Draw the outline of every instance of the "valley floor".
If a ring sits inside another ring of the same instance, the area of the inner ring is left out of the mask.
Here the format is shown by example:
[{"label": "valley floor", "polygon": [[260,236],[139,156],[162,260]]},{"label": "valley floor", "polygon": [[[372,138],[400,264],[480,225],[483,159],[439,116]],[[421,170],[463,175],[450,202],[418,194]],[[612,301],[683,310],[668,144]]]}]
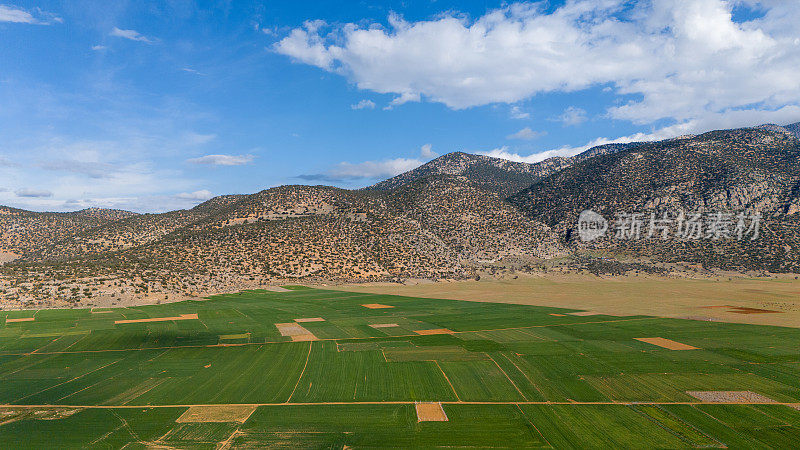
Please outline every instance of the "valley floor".
[{"label": "valley floor", "polygon": [[793,276],[753,278],[736,275],[697,279],[654,276],[635,276],[631,275],[602,278],[591,275],[550,273],[539,275],[521,275],[516,279],[483,279],[479,281],[468,281],[408,284],[386,283],[355,284],[336,286],[338,290],[367,293],[402,295],[418,297],[584,309],[604,314],[619,315],[651,315],[663,317],[794,327],[800,327],[800,282]]},{"label": "valley floor", "polygon": [[660,447],[788,447],[800,432],[800,330],[794,328],[686,320],[640,315],[617,315],[586,309],[433,299],[288,286],[284,289],[249,291],[175,303],[134,307],[0,312],[0,447],[214,448],[315,447],[511,447],[515,448]]}]

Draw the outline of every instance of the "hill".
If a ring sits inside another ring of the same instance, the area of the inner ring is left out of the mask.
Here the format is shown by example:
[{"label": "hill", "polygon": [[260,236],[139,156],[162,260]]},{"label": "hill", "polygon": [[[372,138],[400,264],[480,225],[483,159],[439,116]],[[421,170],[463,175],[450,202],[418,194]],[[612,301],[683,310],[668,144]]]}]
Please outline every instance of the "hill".
[{"label": "hill", "polygon": [[90,208],[74,212],[62,213],[47,212],[41,213],[0,206],[0,253],[12,254],[17,256],[43,249],[48,244],[75,236],[87,230],[126,218],[135,217],[135,213],[119,210],[96,208]]},{"label": "hill", "polygon": [[[599,249],[628,252],[669,260],[688,260],[714,267],[758,269],[782,272],[799,270],[798,251],[800,199],[800,141],[793,134],[765,127],[716,131],[689,138],[646,144],[611,154],[591,158],[551,175],[508,199],[532,218],[554,227],[564,241],[578,248]],[[603,239],[587,244],[580,242],[576,228],[579,213],[591,209],[613,222],[617,214],[640,213],[649,221],[651,212],[661,219],[665,212],[677,216],[680,211],[703,213],[746,211],[763,215],[760,238],[754,241],[743,239],[663,241],[659,239],[621,240]]]},{"label": "hill", "polygon": [[[67,213],[37,213],[8,208],[0,208],[0,304],[20,306],[88,304],[92,302],[161,301],[258,286],[279,280],[383,281],[413,279],[464,279],[489,274],[539,270],[552,258],[570,255],[576,267],[616,274],[634,270],[665,272],[665,267],[641,265],[656,262],[689,262],[712,268],[800,272],[800,142],[788,127],[769,126],[719,131],[650,143],[606,144],[569,158],[554,158],[535,164],[519,163],[455,152],[365,190],[348,190],[324,186],[281,186],[253,194],[219,196],[193,208],[160,214],[140,214],[96,209]],[[613,233],[593,242],[582,242],[575,231],[579,213],[590,208],[606,217],[613,232],[617,213],[637,213],[643,235],[651,214],[701,213],[705,217],[714,212],[761,214],[759,240],[614,239]],[[618,259],[632,256],[645,262],[621,263]]]},{"label": "hill", "polygon": [[612,153],[639,145],[639,142],[621,144],[607,144],[594,147],[572,157],[552,157],[537,163],[516,162],[487,156],[460,152],[447,153],[417,168],[365,188],[367,190],[391,190],[425,177],[444,174],[462,176],[487,189],[506,195],[512,195],[549,175],[578,162],[599,155]]},{"label": "hill", "polygon": [[257,285],[280,279],[363,281],[415,278],[467,278],[512,258],[516,264],[534,264],[537,260],[565,254],[563,247],[549,228],[529,219],[506,201],[504,196],[462,176],[438,175],[416,180],[392,191],[354,191],[322,186],[283,186],[248,195],[215,198],[190,210],[136,216],[81,231],[45,247],[25,253],[18,261],[4,265],[1,271],[10,282],[4,297],[15,302],[47,301],[65,305],[105,296],[169,298],[170,294],[188,296],[242,287],[242,283]]}]

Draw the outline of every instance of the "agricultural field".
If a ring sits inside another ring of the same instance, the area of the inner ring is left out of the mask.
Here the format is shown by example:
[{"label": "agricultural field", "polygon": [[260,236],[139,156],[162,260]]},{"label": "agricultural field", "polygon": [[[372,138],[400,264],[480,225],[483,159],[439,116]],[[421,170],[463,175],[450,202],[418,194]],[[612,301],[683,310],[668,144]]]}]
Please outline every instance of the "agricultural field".
[{"label": "agricultural field", "polygon": [[787,447],[795,445],[800,431],[800,328],[702,321],[639,315],[610,315],[591,310],[358,293],[290,286],[287,290],[257,290],[213,297],[207,300],[114,309],[0,311],[0,447],[176,447],[181,448],[447,446],[496,447]]}]

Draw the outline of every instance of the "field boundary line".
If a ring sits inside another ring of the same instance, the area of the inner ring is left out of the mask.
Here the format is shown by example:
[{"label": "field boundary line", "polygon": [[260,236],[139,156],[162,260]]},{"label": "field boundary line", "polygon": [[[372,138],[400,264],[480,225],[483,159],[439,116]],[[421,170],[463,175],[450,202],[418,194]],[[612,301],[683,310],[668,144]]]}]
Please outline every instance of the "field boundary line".
[{"label": "field boundary line", "polygon": [[[76,409],[135,409],[168,408],[211,407],[228,406],[251,407],[288,406],[348,406],[413,405],[420,400],[402,400],[396,401],[308,402],[300,402],[290,403],[284,402],[223,404],[219,403],[199,404],[171,404],[155,405],[151,404],[137,405],[124,404],[120,405],[83,405],[61,404],[0,404],[0,408],[37,409],[51,408]],[[616,401],[577,402],[572,401],[460,401],[438,401],[444,405],[513,405],[598,406],[657,406],[684,405],[691,406],[724,405],[760,406],[761,405],[794,407],[799,404],[795,402],[701,402]]]},{"label": "field boundary line", "polygon": [[120,359],[88,372],[82,374],[71,379],[48,387],[34,393],[29,394],[25,396],[15,400],[15,401],[19,401],[32,396],[37,395],[54,388],[71,382],[103,369],[117,363],[123,361]]},{"label": "field boundary line", "polygon": [[303,368],[294,388],[291,393],[286,402],[289,403],[301,381],[307,367],[310,359],[311,351],[313,345],[313,341],[309,341],[309,347],[307,357]]},{"label": "field boundary line", "polygon": [[522,409],[520,405],[521,404],[516,404],[516,406],[519,411],[529,424],[536,430],[547,445],[551,448],[555,448],[546,438],[544,435],[538,428]]},{"label": "field boundary line", "polygon": [[[435,363],[450,386],[457,399],[460,404],[462,402],[461,401],[460,397],[454,387],[449,378],[441,367],[438,361],[439,360],[434,360]],[[442,403],[444,402],[439,402]]]},{"label": "field boundary line", "polygon": [[510,377],[507,373],[497,362],[490,354],[485,352],[486,356],[492,361],[510,382],[517,391],[522,397],[525,401],[529,401],[526,395],[520,390],[516,384]]},{"label": "field boundary line", "polygon": [[[200,344],[196,345],[169,346],[157,347],[148,347],[113,349],[86,350],[47,352],[41,352],[35,354],[39,355],[90,353],[138,351],[170,349],[193,348],[219,347],[219,344]],[[560,324],[538,325],[493,329],[481,330],[457,331],[451,331],[451,334],[474,333],[489,331],[495,331],[518,330],[536,328],[545,328],[561,326],[618,322],[638,320],[649,320],[662,319],[658,317],[648,317],[644,318],[625,319],[602,321],[578,322],[566,324]],[[367,340],[393,338],[418,337],[421,335],[415,334],[406,334],[408,335],[386,336],[352,337],[330,338],[318,338],[317,341]],[[232,344],[226,344],[226,347],[244,346],[251,345],[284,344],[293,343],[289,341],[266,341],[262,342],[256,342]],[[28,356],[32,354],[31,352],[20,352],[16,353],[0,353],[0,356]],[[92,335],[89,332],[86,336]]]},{"label": "field boundary line", "polygon": [[502,352],[500,352],[500,356],[501,355],[508,360],[511,364],[515,366],[520,373],[530,382],[539,393],[543,399],[547,399],[545,395],[539,387],[528,375],[528,374],[523,371],[519,367],[509,356]]}]

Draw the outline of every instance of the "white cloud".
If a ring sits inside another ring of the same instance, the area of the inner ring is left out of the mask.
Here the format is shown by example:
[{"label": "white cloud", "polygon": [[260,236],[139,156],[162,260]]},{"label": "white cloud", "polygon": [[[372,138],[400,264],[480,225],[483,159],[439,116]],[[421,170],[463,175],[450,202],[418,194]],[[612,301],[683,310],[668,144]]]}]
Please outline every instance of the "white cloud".
[{"label": "white cloud", "polygon": [[185,142],[190,145],[200,145],[205,144],[217,138],[217,134],[205,134],[190,132],[185,135]]},{"label": "white cloud", "polygon": [[22,23],[26,24],[49,25],[53,23],[60,23],[64,20],[52,14],[37,9],[36,16],[30,12],[10,5],[0,5],[0,22]]},{"label": "white cloud", "polygon": [[525,112],[518,106],[512,106],[509,114],[511,118],[516,119],[526,119],[530,118],[530,114],[531,113]]},{"label": "white cloud", "polygon": [[116,27],[115,26],[109,34],[110,36],[119,37],[130,40],[148,43],[154,42],[149,38],[141,34],[135,30],[131,30],[121,29]]},{"label": "white cloud", "polygon": [[47,190],[26,188],[15,190],[15,194],[19,197],[37,198],[48,197],[52,197],[53,193]]},{"label": "white cloud", "polygon": [[194,74],[199,75],[207,75],[204,73],[188,67],[181,68],[181,70],[185,72]]},{"label": "white cloud", "polygon": [[566,108],[562,114],[556,119],[561,122],[565,125],[571,126],[581,124],[587,120],[586,111],[580,108],[569,106],[571,107]]},{"label": "white cloud", "polygon": [[206,190],[197,190],[199,191],[189,192],[190,193],[185,192],[177,194],[176,197],[180,199],[187,200],[199,200],[204,201],[209,199],[213,197],[213,195],[210,191]]},{"label": "white cloud", "polygon": [[508,136],[507,135],[507,139],[532,140],[540,137],[546,135],[546,132],[533,131],[530,127],[526,127]]},{"label": "white cloud", "polygon": [[376,105],[373,101],[367,99],[363,99],[357,103],[351,105],[351,109],[357,110],[366,109],[374,109]]},{"label": "white cloud", "polygon": [[421,145],[420,153],[422,158],[425,159],[430,159],[435,158],[440,155],[438,153],[433,151],[432,148],[432,144],[428,144]]},{"label": "white cloud", "polygon": [[[456,13],[445,13],[433,19],[410,22],[392,14],[388,26],[365,22],[330,25],[315,20],[293,30],[275,45],[275,50],[298,61],[347,77],[361,89],[397,96],[389,107],[420,100],[439,102],[456,109],[495,103],[516,103],[540,93],[577,91],[595,86],[609,85],[623,103],[608,107],[608,117],[645,124],[668,118],[678,123],[700,120],[708,116],[744,111],[752,116],[800,103],[800,30],[791,18],[800,17],[800,1],[716,0],[656,0],[632,3],[622,0],[574,0],[548,11],[545,2],[511,4],[472,20]],[[742,4],[754,7],[764,14],[741,23],[732,20],[732,7]]]},{"label": "white cloud", "polygon": [[333,168],[325,173],[300,175],[299,178],[310,181],[312,180],[333,182],[350,180],[367,179],[388,178],[413,169],[423,164],[423,161],[417,159],[397,158],[383,161],[367,161],[355,164],[347,162],[341,162]]},{"label": "white cloud", "polygon": [[94,51],[103,51],[107,49],[107,47],[103,45],[95,45],[90,48]]},{"label": "white cloud", "polygon": [[216,154],[214,155],[208,155],[196,158],[187,159],[187,162],[192,164],[224,166],[232,166],[245,165],[251,163],[254,159],[254,155],[232,155]]}]

